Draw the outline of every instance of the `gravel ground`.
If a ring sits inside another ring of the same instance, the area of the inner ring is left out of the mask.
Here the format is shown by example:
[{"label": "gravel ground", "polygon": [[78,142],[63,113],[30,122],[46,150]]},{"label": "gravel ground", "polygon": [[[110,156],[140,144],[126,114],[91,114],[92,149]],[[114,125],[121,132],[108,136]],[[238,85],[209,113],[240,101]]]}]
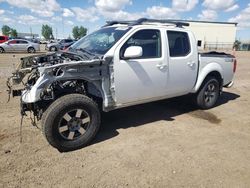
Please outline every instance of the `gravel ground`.
[{"label": "gravel ground", "polygon": [[236,55],[238,59],[238,67],[233,88],[225,89],[223,94],[217,106],[211,110],[203,111],[196,109],[191,105],[186,97],[156,102],[127,108],[103,114],[102,127],[96,139],[87,147],[73,152],[61,153],[48,145],[38,128],[31,126],[28,116],[24,120],[22,137],[23,139],[21,144],[19,128],[20,124],[19,105],[19,98],[13,98],[8,104],[5,82],[18,59],[27,54],[16,54],[14,58],[12,54],[0,54],[0,112],[1,116],[0,133],[0,187],[113,187],[193,187],[234,187],[245,188],[250,187],[250,73],[249,52],[238,52]]}]

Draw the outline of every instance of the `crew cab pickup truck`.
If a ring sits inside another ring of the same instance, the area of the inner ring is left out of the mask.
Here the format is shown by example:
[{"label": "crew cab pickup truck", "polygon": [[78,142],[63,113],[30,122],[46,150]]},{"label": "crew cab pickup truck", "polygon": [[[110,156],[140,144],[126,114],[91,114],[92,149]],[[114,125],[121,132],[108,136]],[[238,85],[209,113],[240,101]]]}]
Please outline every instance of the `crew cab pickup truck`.
[{"label": "crew cab pickup truck", "polygon": [[[197,42],[192,32],[184,28],[189,24],[165,20],[155,20],[143,18],[135,21],[109,21],[105,26],[81,39],[69,48],[67,52],[57,52],[21,58],[21,63],[8,82],[14,96],[21,95],[21,112],[23,116],[28,110],[32,112],[37,119],[41,121],[43,132],[48,142],[54,147],[61,151],[70,151],[86,146],[95,136],[101,124],[101,110],[106,112],[120,108],[138,104],[185,95],[192,94],[196,105],[202,109],[208,109],[214,107],[223,87],[231,87],[233,83],[233,78],[236,68],[236,60],[234,56],[228,54],[215,52],[203,53],[197,53]],[[12,88],[16,85],[25,82],[25,87],[19,91]]]}]

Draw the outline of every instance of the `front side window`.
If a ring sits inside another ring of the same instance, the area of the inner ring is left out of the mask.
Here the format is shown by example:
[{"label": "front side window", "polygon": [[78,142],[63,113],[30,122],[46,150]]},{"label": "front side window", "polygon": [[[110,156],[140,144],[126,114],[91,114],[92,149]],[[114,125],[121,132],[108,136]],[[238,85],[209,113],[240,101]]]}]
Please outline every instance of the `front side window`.
[{"label": "front side window", "polygon": [[185,56],[189,54],[190,50],[190,44],[188,34],[186,32],[172,31],[167,31],[167,32],[169,47],[170,56],[172,57],[176,57]]},{"label": "front side window", "polygon": [[16,40],[12,40],[12,41],[7,42],[10,44],[16,44],[18,42]]},{"label": "front side window", "polygon": [[122,47],[120,53],[121,58],[122,58],[124,54],[126,49],[131,46],[138,46],[142,47],[143,53],[140,59],[149,58],[157,58],[161,57],[161,40],[160,31],[158,30],[154,30],[148,29],[150,30],[142,30],[138,31],[131,36]]}]

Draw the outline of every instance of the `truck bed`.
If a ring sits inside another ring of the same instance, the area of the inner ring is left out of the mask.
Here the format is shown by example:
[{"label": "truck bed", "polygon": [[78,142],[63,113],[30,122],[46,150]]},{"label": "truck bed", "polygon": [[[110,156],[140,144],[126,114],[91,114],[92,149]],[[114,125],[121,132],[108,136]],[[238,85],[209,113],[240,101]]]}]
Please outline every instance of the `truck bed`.
[{"label": "truck bed", "polygon": [[221,72],[221,75],[223,79],[223,86],[227,85],[228,84],[232,81],[234,73],[234,67],[236,62],[235,61],[235,56],[223,52],[219,52],[211,51],[212,52],[199,53],[200,57],[200,62],[199,73],[200,75],[203,69],[207,66],[212,66],[213,63],[218,65],[219,64]]},{"label": "truck bed", "polygon": [[223,52],[209,51],[211,52],[206,52],[200,53],[201,57],[219,57],[230,58],[234,58],[236,57],[232,55],[227,53]]}]

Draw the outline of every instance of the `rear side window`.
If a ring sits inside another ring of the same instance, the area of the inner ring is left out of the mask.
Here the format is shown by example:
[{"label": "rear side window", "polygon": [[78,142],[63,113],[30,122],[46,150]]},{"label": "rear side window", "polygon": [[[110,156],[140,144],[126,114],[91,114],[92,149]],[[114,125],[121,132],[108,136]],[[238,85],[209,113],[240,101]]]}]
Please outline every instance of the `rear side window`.
[{"label": "rear side window", "polygon": [[188,55],[190,51],[190,43],[188,35],[186,32],[171,31],[167,31],[167,32],[169,47],[170,56],[173,57],[179,57]]},{"label": "rear side window", "polygon": [[1,36],[0,35],[0,40],[5,40],[5,37]]},{"label": "rear side window", "polygon": [[143,51],[143,53],[140,59],[151,58],[156,58],[161,57],[161,40],[160,31],[158,30],[153,30],[149,29],[151,30],[142,30],[138,31],[130,37],[122,47],[120,53],[122,58],[124,54],[126,49],[130,46],[138,46],[142,47]]}]

